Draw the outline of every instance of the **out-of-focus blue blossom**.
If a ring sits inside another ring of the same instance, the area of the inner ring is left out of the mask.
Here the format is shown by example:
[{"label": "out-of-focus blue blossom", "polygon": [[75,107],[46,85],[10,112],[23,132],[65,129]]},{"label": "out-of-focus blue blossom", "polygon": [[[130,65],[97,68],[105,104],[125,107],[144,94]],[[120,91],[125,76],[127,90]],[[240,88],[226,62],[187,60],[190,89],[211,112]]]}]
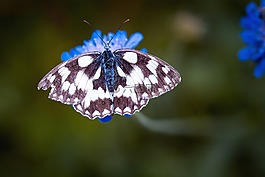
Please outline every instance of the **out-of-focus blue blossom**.
[{"label": "out-of-focus blue blossom", "polygon": [[254,61],[256,64],[256,68],[255,66],[254,73],[255,77],[260,78],[265,72],[265,0],[261,0],[261,5],[257,7],[257,3],[251,2],[246,6],[246,11],[247,15],[246,16],[241,18],[240,23],[240,24],[243,29],[243,30],[240,34],[243,40],[243,41],[247,46],[239,51],[238,54],[239,59],[243,61],[250,60]]},{"label": "out-of-focus blue blossom", "polygon": [[[63,52],[61,55],[61,59],[62,61],[66,61],[80,54],[96,51],[103,52],[105,49],[105,43],[109,45],[111,51],[114,51],[118,49],[126,49],[124,48],[130,49],[134,49],[143,40],[143,36],[141,33],[137,32],[131,35],[128,40],[126,31],[122,30],[123,31],[119,30],[113,38],[114,33],[109,32],[107,35],[102,36],[102,32],[99,30],[97,30],[93,32],[90,40],[84,40],[83,44],[82,46],[78,46],[72,49],[68,52]],[[104,123],[111,121],[112,117],[113,116],[109,115],[101,118],[98,118],[99,122]],[[144,47],[141,51],[147,53],[147,51]],[[126,117],[130,117],[132,115],[128,114],[123,115]],[[103,38],[104,42],[102,40]]]}]

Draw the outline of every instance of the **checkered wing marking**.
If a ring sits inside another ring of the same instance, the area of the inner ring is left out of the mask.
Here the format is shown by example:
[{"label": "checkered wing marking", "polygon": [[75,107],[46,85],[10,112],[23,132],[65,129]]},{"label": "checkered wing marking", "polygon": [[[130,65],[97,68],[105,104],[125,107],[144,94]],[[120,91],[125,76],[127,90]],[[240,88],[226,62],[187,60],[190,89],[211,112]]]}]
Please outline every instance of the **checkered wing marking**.
[{"label": "checkered wing marking", "polygon": [[56,101],[59,101],[65,104],[72,105],[76,111],[87,117],[91,119],[95,119],[97,117],[103,117],[109,115],[113,113],[112,108],[112,99],[110,94],[106,88],[103,72],[100,65],[100,62],[102,59],[101,53],[97,52],[92,53],[88,53],[80,55],[58,65],[45,75],[38,85],[38,89],[42,89],[45,90],[51,87],[49,98],[50,98]]},{"label": "checkered wing marking", "polygon": [[114,112],[122,115],[127,114],[133,114],[137,111],[139,111],[148,103],[149,99],[154,98],[174,88],[181,80],[180,74],[171,66],[162,60],[152,55],[148,54],[136,50],[124,49],[119,50],[115,50],[114,54],[117,58],[118,63],[117,69],[118,77],[114,95]]}]

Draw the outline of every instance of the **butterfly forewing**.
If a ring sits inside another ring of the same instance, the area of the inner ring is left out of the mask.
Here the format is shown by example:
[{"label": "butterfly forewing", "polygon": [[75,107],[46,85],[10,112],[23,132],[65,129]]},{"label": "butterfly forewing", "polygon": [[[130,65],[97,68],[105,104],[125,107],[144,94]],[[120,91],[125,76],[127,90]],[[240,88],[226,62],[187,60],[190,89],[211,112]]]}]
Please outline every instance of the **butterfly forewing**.
[{"label": "butterfly forewing", "polygon": [[125,49],[121,50],[118,50],[114,52],[115,55],[118,59],[120,66],[117,67],[123,71],[118,72],[121,77],[125,75],[126,79],[126,86],[131,88],[135,90],[138,97],[148,98],[148,99],[156,97],[174,88],[181,80],[180,74],[171,66],[159,58],[152,55],[148,54],[135,50],[130,50]]},{"label": "butterfly forewing", "polygon": [[[93,53],[87,53],[73,58],[62,63],[58,65],[54,68],[42,78],[38,85],[38,89],[42,89],[45,90],[51,87],[50,93],[48,97],[54,100],[59,101],[65,104],[71,104],[78,103],[82,101],[86,95],[88,91],[88,86],[87,85],[93,81],[94,77],[90,77],[96,75],[100,64],[95,60],[101,55],[98,51]],[[91,67],[86,67],[89,65]]]}]

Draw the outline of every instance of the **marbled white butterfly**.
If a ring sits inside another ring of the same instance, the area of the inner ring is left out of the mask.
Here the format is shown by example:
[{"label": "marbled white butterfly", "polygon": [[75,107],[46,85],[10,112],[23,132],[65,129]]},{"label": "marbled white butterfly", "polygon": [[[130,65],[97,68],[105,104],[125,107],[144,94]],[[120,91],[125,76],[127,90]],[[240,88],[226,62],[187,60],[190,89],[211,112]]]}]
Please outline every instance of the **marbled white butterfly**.
[{"label": "marbled white butterfly", "polygon": [[100,37],[104,44],[104,48],[103,52],[96,51],[92,52],[85,52],[74,57],[66,61],[61,63],[55,67],[42,78],[38,85],[38,89],[46,90],[51,87],[49,98],[73,106],[75,110],[90,119],[100,118],[101,119],[107,116],[115,114],[126,115],[131,115],[140,110],[147,105],[149,99],[154,98],[172,89],[180,83],[181,79],[180,74],[171,66],[164,61],[157,57],[140,51],[128,48],[118,49],[112,52],[110,48],[110,41],[105,41]]}]

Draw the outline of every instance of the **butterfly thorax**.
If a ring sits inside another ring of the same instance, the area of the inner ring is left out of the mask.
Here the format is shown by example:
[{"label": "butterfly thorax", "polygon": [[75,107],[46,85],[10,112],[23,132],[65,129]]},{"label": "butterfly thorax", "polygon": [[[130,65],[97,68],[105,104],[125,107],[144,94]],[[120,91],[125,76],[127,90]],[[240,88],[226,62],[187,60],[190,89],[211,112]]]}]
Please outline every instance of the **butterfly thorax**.
[{"label": "butterfly thorax", "polygon": [[106,85],[110,93],[114,94],[114,88],[116,81],[115,72],[116,62],[115,57],[111,51],[112,50],[106,49],[102,54],[102,64],[101,66],[104,72],[105,79]]}]

